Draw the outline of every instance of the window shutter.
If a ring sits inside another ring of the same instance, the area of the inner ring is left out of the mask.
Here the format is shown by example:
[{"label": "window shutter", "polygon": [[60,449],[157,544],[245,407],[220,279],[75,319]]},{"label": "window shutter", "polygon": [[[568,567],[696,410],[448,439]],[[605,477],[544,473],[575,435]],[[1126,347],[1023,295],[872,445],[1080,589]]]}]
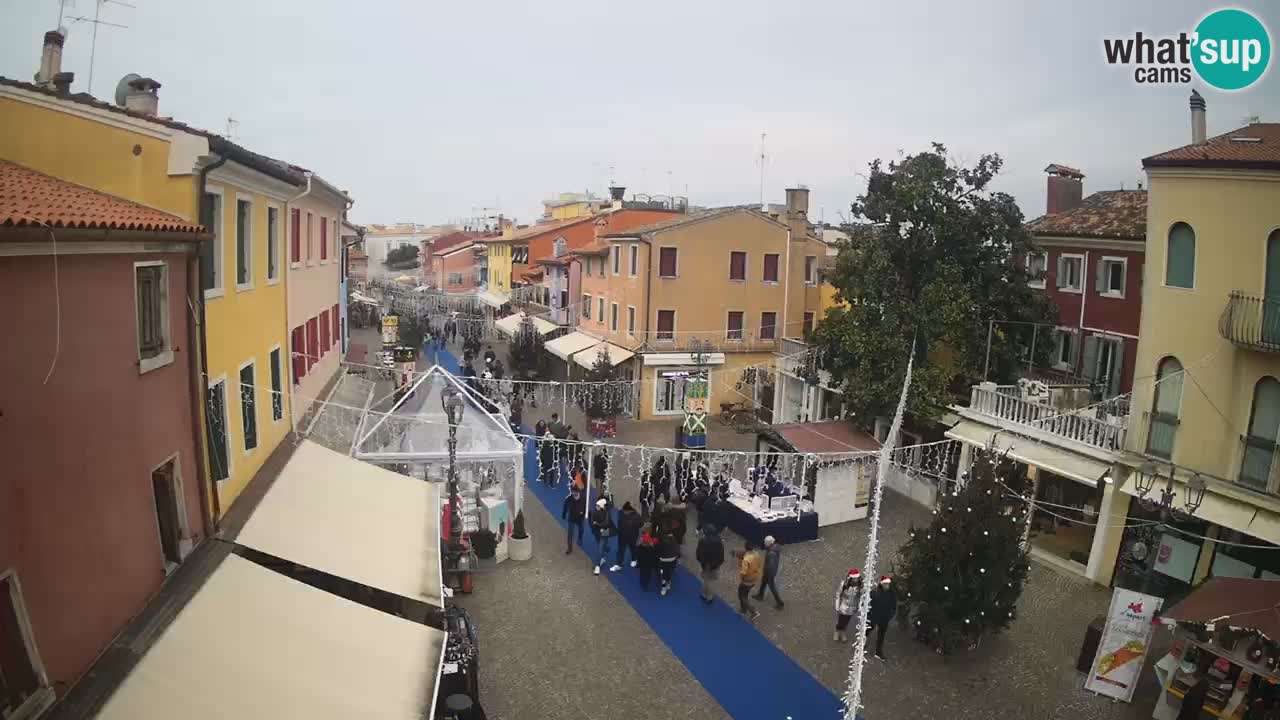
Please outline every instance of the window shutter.
[{"label": "window shutter", "polygon": [[295,263],[300,262],[301,256],[301,238],[300,215],[300,210],[294,208],[291,212],[291,262]]},{"label": "window shutter", "polygon": [[1094,379],[1096,374],[1096,370],[1098,351],[1098,338],[1091,335],[1084,338],[1083,364],[1081,370],[1081,372],[1085,378]]},{"label": "window shutter", "polygon": [[1126,342],[1122,339],[1117,339],[1114,344],[1113,363],[1113,367],[1111,376],[1109,380],[1109,392],[1108,397],[1114,397],[1119,394],[1123,372],[1125,348]]},{"label": "window shutter", "polygon": [[321,236],[320,257],[322,260],[327,259],[328,253],[328,222],[326,217],[320,216],[320,222]]},{"label": "window shutter", "polygon": [[1095,291],[1098,295],[1108,292],[1109,288],[1109,278],[1108,269],[1111,264],[1103,260],[1099,259],[1096,266]]},{"label": "window shutter", "polygon": [[1057,259],[1055,285],[1060,289],[1066,286],[1065,283],[1065,258],[1060,255]]},{"label": "window shutter", "polygon": [[339,343],[341,339],[339,322],[340,318],[339,313],[339,304],[334,304],[331,309],[332,330],[331,343],[335,345]]}]

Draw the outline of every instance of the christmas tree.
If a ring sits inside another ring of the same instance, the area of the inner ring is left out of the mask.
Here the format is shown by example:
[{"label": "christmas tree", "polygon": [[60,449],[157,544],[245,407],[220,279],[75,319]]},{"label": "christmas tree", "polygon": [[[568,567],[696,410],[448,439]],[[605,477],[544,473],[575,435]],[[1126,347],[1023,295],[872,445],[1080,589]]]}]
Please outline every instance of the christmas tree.
[{"label": "christmas tree", "polygon": [[544,347],[545,343],[542,337],[537,331],[531,318],[527,315],[522,318],[510,345],[510,363],[514,371],[520,379],[537,379],[541,374],[545,361]]},{"label": "christmas tree", "polygon": [[601,420],[616,417],[622,413],[622,390],[611,382],[617,380],[617,372],[606,347],[602,347],[596,357],[584,380],[591,383],[601,383],[586,386],[586,392],[580,395],[580,405],[588,418]]},{"label": "christmas tree", "polygon": [[1003,454],[978,450],[967,480],[959,490],[943,496],[930,526],[925,529],[912,528],[910,539],[900,552],[896,582],[899,586],[900,619],[912,625],[916,638],[947,654],[962,648],[975,648],[985,635],[998,633],[1010,625],[1016,616],[1016,605],[1029,569],[1027,555],[1022,543],[1028,521],[1030,486],[1014,461]]}]

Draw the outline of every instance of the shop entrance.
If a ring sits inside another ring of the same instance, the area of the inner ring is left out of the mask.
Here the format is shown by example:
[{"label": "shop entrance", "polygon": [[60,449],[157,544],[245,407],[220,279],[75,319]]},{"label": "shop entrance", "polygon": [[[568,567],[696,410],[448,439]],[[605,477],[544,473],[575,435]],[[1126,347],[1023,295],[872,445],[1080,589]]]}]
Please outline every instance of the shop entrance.
[{"label": "shop entrance", "polygon": [[1032,545],[1041,551],[1082,566],[1087,566],[1097,524],[1102,494],[1100,490],[1039,468],[1037,475],[1036,492],[1036,505],[1030,535]]}]

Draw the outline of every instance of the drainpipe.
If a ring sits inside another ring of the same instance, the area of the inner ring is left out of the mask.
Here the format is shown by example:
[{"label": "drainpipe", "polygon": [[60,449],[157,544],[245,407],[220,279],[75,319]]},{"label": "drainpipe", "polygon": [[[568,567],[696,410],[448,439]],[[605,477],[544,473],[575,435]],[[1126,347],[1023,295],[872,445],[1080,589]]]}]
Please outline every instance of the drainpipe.
[{"label": "drainpipe", "polygon": [[789,227],[786,232],[785,260],[784,269],[784,295],[783,318],[783,337],[786,337],[786,328],[789,323],[788,318],[789,292],[790,275],[789,268],[792,251],[791,242],[791,231]]},{"label": "drainpipe", "polygon": [[[296,418],[299,416],[294,405],[292,371],[294,359],[292,347],[288,353],[289,359],[290,379],[287,384],[290,389],[290,408],[289,416],[291,430],[297,432]],[[291,216],[292,205],[303,198],[309,196],[312,191],[312,173],[308,172],[306,176],[306,190],[285,202],[286,224]],[[286,310],[284,330],[284,336],[291,344],[292,338],[290,324],[292,305],[292,294],[288,292],[289,281],[286,276],[284,284],[286,297]],[[305,269],[306,258],[303,254],[311,239],[307,237],[300,242],[300,262]],[[287,274],[291,269],[291,252],[287,256],[290,260],[282,270]],[[299,219],[299,226],[302,220],[300,212]],[[286,238],[292,237],[286,232]],[[300,235],[304,228],[299,228]]]},{"label": "drainpipe", "polygon": [[[201,456],[196,464],[202,505],[206,514],[209,536],[215,532],[221,519],[220,500],[204,461],[209,451],[206,434],[200,432],[208,418],[202,417],[201,410],[207,401],[208,393],[208,382],[206,305],[203,293],[200,260],[204,248],[199,245],[194,260],[189,264],[188,285],[189,298],[195,297],[196,309],[192,322],[198,326],[191,329],[199,344],[199,363],[196,381],[199,394],[193,400],[194,423],[193,430],[197,447],[201,449]],[[205,165],[198,171],[198,179],[195,185],[197,214],[197,223],[205,216],[207,179],[209,174],[227,162],[227,157],[221,157],[213,162]],[[200,241],[200,243],[212,243],[212,237]],[[194,265],[195,271],[190,271],[190,265]]]}]

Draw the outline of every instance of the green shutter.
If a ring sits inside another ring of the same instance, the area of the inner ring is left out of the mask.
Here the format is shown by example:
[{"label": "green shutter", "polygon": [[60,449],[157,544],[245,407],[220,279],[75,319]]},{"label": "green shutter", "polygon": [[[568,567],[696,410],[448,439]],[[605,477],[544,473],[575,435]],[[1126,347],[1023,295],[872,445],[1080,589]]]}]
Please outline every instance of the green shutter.
[{"label": "green shutter", "polygon": [[1194,232],[1190,226],[1184,223],[1178,223],[1170,230],[1168,240],[1166,266],[1166,285],[1173,287],[1188,288],[1194,287],[1194,281],[1196,241]]}]

